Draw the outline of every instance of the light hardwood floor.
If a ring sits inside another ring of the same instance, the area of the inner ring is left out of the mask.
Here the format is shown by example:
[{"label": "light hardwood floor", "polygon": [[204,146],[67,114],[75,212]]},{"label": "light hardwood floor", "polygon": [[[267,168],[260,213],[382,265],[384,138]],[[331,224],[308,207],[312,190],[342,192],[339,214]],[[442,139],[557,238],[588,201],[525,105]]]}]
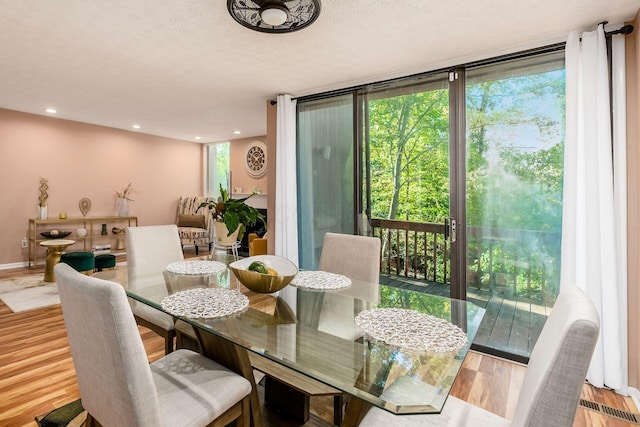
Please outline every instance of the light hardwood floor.
[{"label": "light hardwood floor", "polygon": [[[0,302],[0,427],[36,426],[33,418],[80,397],[78,390],[60,305],[16,313],[11,312],[8,307]],[[453,395],[504,417],[511,418],[513,414],[526,367],[518,364],[477,353],[471,352],[467,358],[452,390]],[[601,390],[585,385],[582,398],[628,412],[637,412],[631,400],[605,390]],[[627,427],[633,424],[580,407],[573,426],[579,427],[596,426]],[[304,427],[331,426],[333,398],[313,398],[311,404],[312,417]],[[163,340],[145,328],[140,329],[150,362],[163,355]],[[270,412],[263,404],[263,420],[265,427],[286,427],[299,425]],[[0,270],[0,279],[30,275],[43,270],[14,269],[10,270]]]}]

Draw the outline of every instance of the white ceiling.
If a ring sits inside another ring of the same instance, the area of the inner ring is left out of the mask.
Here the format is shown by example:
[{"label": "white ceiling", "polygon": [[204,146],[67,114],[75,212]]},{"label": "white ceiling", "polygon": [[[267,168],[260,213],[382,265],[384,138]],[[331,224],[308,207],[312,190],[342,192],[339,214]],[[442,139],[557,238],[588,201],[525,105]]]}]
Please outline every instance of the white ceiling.
[{"label": "white ceiling", "polygon": [[[45,107],[57,108],[56,117],[129,130],[134,123],[141,125],[139,132],[193,141],[197,134],[204,143],[266,134],[266,101],[282,93],[299,96],[446,67],[511,52],[563,41],[571,30],[589,30],[605,19],[613,24],[632,19],[640,6],[640,0],[322,0],[322,13],[316,22],[306,29],[291,34],[264,34],[241,27],[228,14],[225,0],[0,0],[0,108],[45,115]],[[242,135],[233,135],[233,130],[242,130]]]}]

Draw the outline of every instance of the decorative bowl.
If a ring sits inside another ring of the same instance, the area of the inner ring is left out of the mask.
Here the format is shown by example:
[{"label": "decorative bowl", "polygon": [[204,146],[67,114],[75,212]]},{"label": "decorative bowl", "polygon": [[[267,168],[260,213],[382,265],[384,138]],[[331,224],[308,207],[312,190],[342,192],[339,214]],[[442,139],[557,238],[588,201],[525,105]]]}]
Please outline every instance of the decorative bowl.
[{"label": "decorative bowl", "polygon": [[52,231],[42,232],[40,233],[42,236],[48,239],[57,239],[66,237],[70,235],[72,231],[51,230]]},{"label": "decorative bowl", "polygon": [[[242,259],[229,264],[229,268],[231,269],[238,280],[246,287],[252,291],[260,293],[272,293],[282,289],[291,282],[298,272],[297,266],[287,259],[278,256],[270,255],[260,255]],[[276,270],[279,275],[269,275],[247,270],[247,269],[254,261],[260,261],[269,267]]]}]

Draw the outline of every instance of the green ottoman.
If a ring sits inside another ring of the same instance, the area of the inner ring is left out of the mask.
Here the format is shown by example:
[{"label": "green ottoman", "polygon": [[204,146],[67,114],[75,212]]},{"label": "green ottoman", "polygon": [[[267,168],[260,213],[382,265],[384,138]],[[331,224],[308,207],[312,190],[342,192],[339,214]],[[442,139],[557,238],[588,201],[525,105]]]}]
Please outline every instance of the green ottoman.
[{"label": "green ottoman", "polygon": [[60,257],[60,261],[69,265],[77,271],[87,274],[92,274],[95,267],[95,261],[93,253],[89,252],[70,252],[64,254]]},{"label": "green ottoman", "polygon": [[111,254],[101,254],[95,256],[95,268],[97,271],[101,271],[104,269],[108,269],[115,268],[116,264],[116,256]]}]

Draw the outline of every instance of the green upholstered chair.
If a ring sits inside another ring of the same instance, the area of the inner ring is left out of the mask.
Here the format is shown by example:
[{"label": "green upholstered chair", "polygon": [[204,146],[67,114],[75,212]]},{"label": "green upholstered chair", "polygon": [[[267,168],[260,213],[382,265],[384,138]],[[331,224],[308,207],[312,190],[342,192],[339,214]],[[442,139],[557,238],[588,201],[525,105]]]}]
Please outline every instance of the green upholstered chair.
[{"label": "green upholstered chair", "polygon": [[86,274],[92,274],[94,270],[95,266],[95,258],[93,253],[87,252],[78,251],[76,252],[71,252],[63,254],[60,258],[60,262],[64,263],[69,265],[77,271],[82,272]]}]

